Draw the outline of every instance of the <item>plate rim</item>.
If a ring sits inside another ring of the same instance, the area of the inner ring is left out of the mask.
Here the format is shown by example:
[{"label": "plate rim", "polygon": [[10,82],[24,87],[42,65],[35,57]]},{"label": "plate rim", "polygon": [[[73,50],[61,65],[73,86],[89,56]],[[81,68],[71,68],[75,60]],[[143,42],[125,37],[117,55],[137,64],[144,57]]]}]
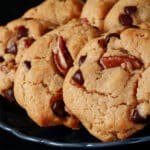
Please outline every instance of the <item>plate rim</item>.
[{"label": "plate rim", "polygon": [[27,135],[12,127],[1,121],[0,122],[0,127],[1,129],[10,133],[20,139],[23,140],[30,142],[32,142],[48,146],[60,148],[84,148],[88,149],[95,148],[107,148],[119,146],[125,146],[135,144],[146,142],[150,141],[150,136],[140,137],[134,137],[124,140],[117,141],[111,142],[91,143],[87,142],[79,143],[70,143],[56,142],[49,140],[45,138],[40,138],[33,136]]}]

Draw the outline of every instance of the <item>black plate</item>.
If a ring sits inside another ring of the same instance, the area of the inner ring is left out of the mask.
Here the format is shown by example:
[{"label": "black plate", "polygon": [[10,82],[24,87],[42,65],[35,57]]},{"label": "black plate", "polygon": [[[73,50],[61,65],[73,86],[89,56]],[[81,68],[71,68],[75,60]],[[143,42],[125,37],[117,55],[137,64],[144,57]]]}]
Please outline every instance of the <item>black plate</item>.
[{"label": "black plate", "polygon": [[103,143],[93,137],[82,127],[80,130],[74,131],[63,126],[59,126],[46,128],[41,128],[39,127],[30,120],[24,110],[23,110],[18,106],[14,104],[11,104],[0,98],[0,128],[1,128],[13,134],[21,139],[28,141],[34,142],[54,147],[73,148],[84,148],[88,149],[92,148],[96,148],[120,146],[127,145],[149,141],[150,141],[150,136],[147,135],[150,134],[146,131],[150,131],[150,127],[148,125],[148,127],[132,137],[126,140],[122,141],[111,142],[107,143]]},{"label": "black plate", "polygon": [[[83,128],[77,131],[74,131],[63,126],[52,127],[46,128],[41,128],[36,125],[30,120],[26,114],[19,106],[12,104],[10,104],[5,101],[0,96],[0,128],[4,129],[6,131],[11,133],[20,138],[24,140],[38,143],[50,146],[68,148],[82,148],[89,149],[94,148],[111,147],[118,146],[127,145],[149,141],[150,141],[150,137],[148,132],[146,131],[149,131],[150,127],[148,127],[144,130],[133,136],[133,137],[123,141],[119,141],[106,143],[103,143],[99,141],[93,137]],[[0,10],[0,24],[4,24],[11,20],[19,17],[29,8],[36,5],[42,1],[43,0],[3,0],[1,1]]]}]

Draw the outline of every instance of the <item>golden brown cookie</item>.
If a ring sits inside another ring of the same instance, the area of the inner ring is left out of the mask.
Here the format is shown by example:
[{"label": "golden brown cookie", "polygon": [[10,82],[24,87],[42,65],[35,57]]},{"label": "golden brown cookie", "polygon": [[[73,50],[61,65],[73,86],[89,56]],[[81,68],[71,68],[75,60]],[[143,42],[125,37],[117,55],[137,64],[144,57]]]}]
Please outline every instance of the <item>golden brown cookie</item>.
[{"label": "golden brown cookie", "polygon": [[45,0],[44,2],[37,6],[33,8],[32,8],[26,12],[23,16],[25,18],[36,18],[46,20],[50,22],[52,26],[56,27],[57,26],[67,23],[70,20],[74,18],[79,18],[80,16],[81,11],[83,6],[83,4],[82,0]]},{"label": "golden brown cookie", "polygon": [[132,26],[133,27],[138,27],[141,23],[146,22],[150,22],[150,0],[119,0],[113,7],[109,12],[106,17],[104,23],[104,29],[105,31],[109,31],[113,29],[122,29],[127,28]]},{"label": "golden brown cookie", "polygon": [[150,49],[149,45],[150,41],[150,30],[138,29],[133,28],[129,28],[120,33],[112,33],[100,38],[95,39],[89,42],[80,52],[77,58],[74,63],[74,65],[69,71],[65,79],[63,87],[63,97],[66,107],[70,109],[72,112],[81,122],[90,133],[99,139],[103,141],[112,141],[120,139],[126,139],[134,133],[144,128],[150,121],[150,86],[149,88],[150,82],[149,76],[150,70]]},{"label": "golden brown cookie", "polygon": [[90,40],[98,36],[99,36],[99,31],[93,27],[87,24],[82,24],[80,20],[72,20],[67,24],[56,29],[48,33],[35,42],[28,50],[25,54],[20,64],[16,74],[14,87],[14,91],[16,100],[27,112],[31,119],[35,121],[39,126],[47,126],[58,125],[63,124],[71,128],[78,128],[78,121],[73,115],[68,113],[65,111],[63,99],[62,94],[62,87],[64,78],[69,69],[73,64],[73,60],[76,58],[77,54],[84,45]]},{"label": "golden brown cookie", "polygon": [[88,24],[90,24],[98,28],[99,28],[99,30],[103,31],[104,27],[104,20],[107,14],[112,7],[118,0],[87,0],[84,6],[81,14],[81,19],[82,17],[83,21],[86,21],[90,23]]},{"label": "golden brown cookie", "polygon": [[25,50],[29,48],[33,42],[49,30],[50,25],[49,22],[40,20],[38,19],[19,19],[12,21],[5,26],[1,26],[0,29],[0,94],[6,98],[11,101],[14,101],[13,90],[13,84],[15,72]]}]

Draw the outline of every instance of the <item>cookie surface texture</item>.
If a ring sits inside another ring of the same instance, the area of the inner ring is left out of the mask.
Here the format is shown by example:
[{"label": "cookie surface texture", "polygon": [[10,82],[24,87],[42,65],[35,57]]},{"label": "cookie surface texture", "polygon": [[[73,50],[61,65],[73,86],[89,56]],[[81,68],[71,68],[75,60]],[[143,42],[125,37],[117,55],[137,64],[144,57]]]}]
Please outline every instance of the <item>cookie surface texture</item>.
[{"label": "cookie surface texture", "polygon": [[73,61],[82,47],[91,39],[98,36],[99,34],[98,30],[86,24],[81,24],[80,20],[73,20],[65,25],[60,27],[53,31],[48,33],[35,42],[30,48],[28,52],[24,56],[22,61],[20,64],[16,74],[14,90],[16,99],[19,104],[26,110],[28,114],[38,125],[43,126],[47,126],[63,124],[71,128],[76,128],[78,125],[78,120],[73,116],[66,113],[62,95],[62,87],[65,75],[69,69],[73,64]]},{"label": "cookie surface texture", "polygon": [[103,141],[112,141],[120,139],[126,139],[134,133],[144,128],[149,121],[150,109],[150,99],[149,95],[150,91],[149,84],[150,86],[150,81],[148,75],[150,71],[150,49],[149,45],[150,39],[150,31],[142,29],[129,28],[120,33],[112,33],[100,38],[95,39],[89,42],[80,52],[73,66],[69,71],[65,79],[63,87],[63,91],[64,101],[66,105],[72,112],[81,122],[90,133],[99,139]]}]

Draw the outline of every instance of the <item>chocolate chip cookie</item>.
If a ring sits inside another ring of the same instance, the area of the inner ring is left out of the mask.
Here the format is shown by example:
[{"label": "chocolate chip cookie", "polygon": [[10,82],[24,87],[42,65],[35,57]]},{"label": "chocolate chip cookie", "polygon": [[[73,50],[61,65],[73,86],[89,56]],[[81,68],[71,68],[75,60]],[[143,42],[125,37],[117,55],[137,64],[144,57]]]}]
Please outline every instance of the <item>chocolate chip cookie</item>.
[{"label": "chocolate chip cookie", "polygon": [[14,101],[13,90],[13,84],[15,72],[25,50],[29,48],[33,42],[41,36],[46,32],[48,31],[50,26],[49,22],[40,20],[38,19],[18,19],[9,23],[5,26],[0,27],[0,94],[6,98],[10,101]]},{"label": "chocolate chip cookie", "polygon": [[45,0],[44,2],[37,6],[33,8],[32,8],[26,12],[23,16],[25,18],[37,18],[49,21],[50,23],[51,21],[51,25],[55,27],[66,23],[70,20],[74,18],[79,18],[80,16],[81,11],[83,6],[83,4],[82,0]]},{"label": "chocolate chip cookie", "polygon": [[102,31],[103,31],[104,25],[104,20],[107,14],[112,7],[118,0],[87,0],[84,6],[81,14],[81,19],[82,17],[83,21],[85,21],[94,26],[98,28]]},{"label": "chocolate chip cookie", "polygon": [[104,22],[104,27],[105,31],[108,31],[112,29],[122,29],[127,28],[133,26],[131,27],[136,27],[143,22],[150,22],[150,0],[119,0],[113,7],[109,12]]},{"label": "chocolate chip cookie", "polygon": [[56,29],[48,33],[33,43],[33,44],[24,55],[24,56],[17,70],[15,78],[14,89],[15,96],[16,100],[19,104],[21,106],[26,110],[31,119],[35,121],[39,126],[49,126],[63,124],[71,128],[77,128],[79,121],[71,114],[66,111],[64,105],[62,93],[62,87],[65,76],[69,69],[73,65],[73,61],[76,57],[81,48],[90,40],[98,36],[99,36],[99,31],[93,27],[87,24],[82,24],[80,20],[75,20],[71,21],[67,24]]},{"label": "chocolate chip cookie", "polygon": [[150,80],[149,76],[150,70],[150,49],[149,45],[150,41],[150,30],[139,29],[133,28],[129,28],[119,33],[112,33],[100,38],[95,39],[89,42],[80,52],[77,58],[74,63],[74,65],[69,71],[65,79],[63,86],[63,97],[66,107],[70,109],[72,112],[81,122],[90,133],[99,139],[103,141],[112,141],[120,139],[125,139],[130,136],[134,133],[144,128],[150,121]]}]

